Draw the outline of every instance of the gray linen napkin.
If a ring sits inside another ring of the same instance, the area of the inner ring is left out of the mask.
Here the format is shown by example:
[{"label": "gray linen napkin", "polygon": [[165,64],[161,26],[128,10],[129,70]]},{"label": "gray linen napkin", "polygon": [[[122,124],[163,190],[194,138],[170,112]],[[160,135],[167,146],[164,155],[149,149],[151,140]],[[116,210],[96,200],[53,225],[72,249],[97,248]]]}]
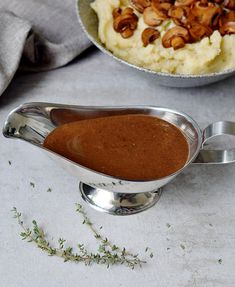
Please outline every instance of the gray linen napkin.
[{"label": "gray linen napkin", "polygon": [[19,0],[1,0],[0,3],[0,96],[12,79],[19,66],[22,70],[38,71],[46,70],[56,68],[64,65],[73,59],[90,46],[90,42],[82,31],[77,20],[76,11],[76,0]]}]

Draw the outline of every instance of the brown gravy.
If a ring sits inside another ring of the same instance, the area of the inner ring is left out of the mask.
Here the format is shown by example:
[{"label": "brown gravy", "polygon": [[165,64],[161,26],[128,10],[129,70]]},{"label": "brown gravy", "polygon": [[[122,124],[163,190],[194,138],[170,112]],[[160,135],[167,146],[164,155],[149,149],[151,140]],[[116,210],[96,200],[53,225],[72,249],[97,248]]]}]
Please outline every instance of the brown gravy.
[{"label": "brown gravy", "polygon": [[180,130],[170,123],[153,116],[136,114],[126,115],[106,117],[79,121],[69,123],[59,126],[48,135],[43,143],[44,147],[88,168],[123,179],[132,180],[152,180],[161,178],[170,175],[183,167],[187,161],[189,149],[188,144],[186,139]]}]

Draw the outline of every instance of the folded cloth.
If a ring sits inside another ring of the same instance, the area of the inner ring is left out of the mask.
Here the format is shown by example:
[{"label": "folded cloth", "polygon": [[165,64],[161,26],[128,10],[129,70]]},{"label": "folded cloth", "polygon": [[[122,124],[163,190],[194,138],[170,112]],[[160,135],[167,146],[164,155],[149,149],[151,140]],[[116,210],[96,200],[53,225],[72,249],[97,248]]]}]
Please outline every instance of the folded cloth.
[{"label": "folded cloth", "polygon": [[78,23],[76,13],[76,0],[20,0],[1,0],[0,3],[0,96],[12,79],[15,73],[18,68],[30,71],[41,71],[56,68],[65,65],[77,56],[91,45]]}]

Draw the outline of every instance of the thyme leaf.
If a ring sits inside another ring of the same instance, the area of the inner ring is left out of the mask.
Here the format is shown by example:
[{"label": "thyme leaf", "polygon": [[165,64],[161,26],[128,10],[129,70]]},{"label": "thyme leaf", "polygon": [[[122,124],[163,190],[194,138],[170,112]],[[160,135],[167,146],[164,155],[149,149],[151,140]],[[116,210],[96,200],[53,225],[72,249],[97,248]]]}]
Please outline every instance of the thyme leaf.
[{"label": "thyme leaf", "polygon": [[180,244],[180,247],[184,250],[185,250],[185,246],[182,244]]},{"label": "thyme leaf", "polygon": [[167,223],[166,224],[167,228],[169,229],[171,226],[171,224]]},{"label": "thyme leaf", "polygon": [[35,188],[35,183],[31,182],[30,181],[30,186],[33,188]]}]

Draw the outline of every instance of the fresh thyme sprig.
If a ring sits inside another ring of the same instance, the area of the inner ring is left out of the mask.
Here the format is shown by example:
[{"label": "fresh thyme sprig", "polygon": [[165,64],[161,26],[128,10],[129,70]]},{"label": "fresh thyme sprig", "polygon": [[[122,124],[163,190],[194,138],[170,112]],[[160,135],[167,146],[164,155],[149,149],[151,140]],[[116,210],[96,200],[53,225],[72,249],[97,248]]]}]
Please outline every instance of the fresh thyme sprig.
[{"label": "fresh thyme sprig", "polygon": [[[12,210],[13,214],[23,231],[20,234],[23,240],[28,240],[28,242],[33,242],[41,249],[46,252],[51,256],[55,256],[60,257],[65,261],[82,262],[86,265],[90,265],[94,263],[106,265],[108,267],[115,264],[122,264],[133,269],[137,266],[142,266],[140,265],[146,261],[139,260],[138,255],[133,255],[126,252],[125,248],[123,248],[121,253],[118,251],[122,250],[118,247],[114,248],[114,250],[107,250],[107,246],[114,246],[107,240],[100,245],[98,251],[94,253],[89,252],[83,244],[78,244],[77,246],[79,253],[74,252],[72,247],[68,246],[68,247],[65,246],[66,240],[62,238],[59,238],[58,243],[58,247],[53,247],[49,241],[47,240],[46,235],[42,228],[40,228],[35,220],[32,221],[32,229],[26,227],[22,219],[22,214],[14,207]],[[86,223],[95,230],[92,226],[91,222],[82,207],[81,209],[86,219]],[[104,239],[96,238],[102,240]]]}]

